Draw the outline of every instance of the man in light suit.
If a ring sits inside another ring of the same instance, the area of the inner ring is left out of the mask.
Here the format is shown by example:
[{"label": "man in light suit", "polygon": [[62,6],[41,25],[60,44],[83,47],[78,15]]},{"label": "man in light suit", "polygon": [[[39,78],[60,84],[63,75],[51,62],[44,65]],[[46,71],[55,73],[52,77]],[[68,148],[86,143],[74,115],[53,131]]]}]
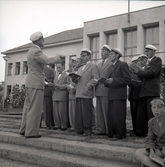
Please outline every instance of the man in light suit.
[{"label": "man in light suit", "polygon": [[122,55],[119,48],[114,48],[112,49],[111,50],[111,60],[113,64],[110,69],[109,72],[109,80],[108,78],[105,82],[105,86],[109,87],[109,98],[108,117],[108,137],[111,138],[119,139],[126,138],[126,110],[127,104],[126,106],[127,92],[127,85],[130,85],[131,83],[131,78],[129,69],[128,64],[119,60],[119,59]]},{"label": "man in light suit", "polygon": [[81,54],[81,58],[84,64],[83,66],[79,68],[77,74],[81,76],[79,80],[78,81],[76,89],[76,104],[75,123],[75,129],[78,134],[82,134],[85,136],[91,135],[92,131],[92,102],[94,95],[94,86],[97,84],[96,79],[100,78],[99,77],[98,69],[97,69],[96,65],[92,64],[90,61],[91,57],[91,53],[92,53],[89,49],[85,48],[86,49],[82,49]]},{"label": "man in light suit", "polygon": [[45,76],[43,71],[46,64],[52,64],[56,63],[61,60],[60,56],[49,58],[42,52],[41,48],[44,47],[44,41],[43,34],[40,32],[35,32],[37,33],[33,33],[30,37],[30,39],[33,43],[33,45],[29,50],[27,54],[28,69],[29,69],[25,84],[26,90],[26,98],[24,103],[22,121],[20,130],[19,134],[21,135],[25,135],[26,138],[37,138],[41,137],[39,134],[39,128],[43,106],[44,90],[45,86],[44,82],[45,80]]},{"label": "man in light suit", "polygon": [[[97,123],[96,127],[97,127],[96,135],[104,135],[108,133],[107,121],[108,111],[108,94],[109,88],[105,87],[104,84],[98,83],[96,87],[96,93],[95,91],[96,99],[96,109]],[[98,65],[99,74],[99,78],[108,78],[109,76],[109,71],[112,64],[110,57],[110,53],[111,51],[110,46],[107,45],[103,45],[102,52],[101,51],[102,59],[102,63],[101,61]]]},{"label": "man in light suit", "polygon": [[64,70],[65,69],[65,65],[61,62],[56,65],[57,69],[57,72],[54,79],[54,85],[55,89],[53,93],[53,113],[55,125],[55,129],[61,129],[62,131],[67,130],[68,126],[68,96],[67,85],[71,84],[70,83],[70,79],[69,77]]},{"label": "man in light suit", "polygon": [[141,79],[142,77],[142,83],[140,92],[139,97],[140,97],[137,112],[136,131],[136,135],[139,136],[146,136],[148,131],[148,125],[147,127],[148,121],[149,119],[153,117],[152,110],[151,112],[151,107],[150,103],[153,98],[156,97],[160,97],[160,77],[162,66],[162,61],[160,57],[155,56],[155,53],[157,49],[155,46],[149,44],[145,46],[145,54],[146,54],[148,58],[148,62],[144,70],[142,69],[135,69],[134,73],[138,75]]}]

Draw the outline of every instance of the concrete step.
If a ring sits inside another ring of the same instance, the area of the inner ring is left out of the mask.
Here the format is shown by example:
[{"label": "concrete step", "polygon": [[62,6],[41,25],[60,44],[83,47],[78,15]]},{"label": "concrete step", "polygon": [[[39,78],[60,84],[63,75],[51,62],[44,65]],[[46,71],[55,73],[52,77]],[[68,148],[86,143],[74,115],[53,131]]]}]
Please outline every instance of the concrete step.
[{"label": "concrete step", "polygon": [[122,161],[116,161],[94,158],[83,156],[75,155],[51,150],[47,150],[31,147],[23,146],[5,143],[0,143],[0,156],[3,158],[9,159],[26,163],[29,163],[35,165],[39,165],[47,167],[122,167],[137,167],[137,164],[133,164]]},{"label": "concrete step", "polygon": [[70,154],[85,156],[92,157],[98,159],[117,160],[134,163],[138,162],[135,158],[134,153],[137,148],[130,148],[122,146],[110,145],[107,144],[89,143],[81,141],[69,141],[71,140],[52,138],[44,137],[37,139],[26,139],[18,134],[6,132],[0,132],[0,142],[10,144],[16,144],[16,145],[36,148],[49,150],[54,151],[64,152]]},{"label": "concrete step", "polygon": [[41,167],[43,166],[33,165],[32,164],[24,163],[20,162],[7,159],[1,158],[0,159],[0,167]]},{"label": "concrete step", "polygon": [[14,119],[21,119],[22,117],[22,115],[14,115],[8,114],[10,115],[6,114],[0,114],[0,120],[1,118]]}]

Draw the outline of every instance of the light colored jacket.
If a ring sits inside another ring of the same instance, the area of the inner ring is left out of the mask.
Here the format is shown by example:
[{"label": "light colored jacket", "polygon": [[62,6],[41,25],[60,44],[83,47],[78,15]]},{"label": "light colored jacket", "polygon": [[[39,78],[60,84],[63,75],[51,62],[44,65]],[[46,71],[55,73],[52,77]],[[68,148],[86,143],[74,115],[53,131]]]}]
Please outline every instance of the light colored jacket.
[{"label": "light colored jacket", "polygon": [[[97,65],[99,72],[99,78],[109,78],[109,72],[111,65],[112,67],[112,62],[110,60],[109,58],[102,66],[102,62],[101,62]],[[108,96],[109,88],[104,86],[104,84],[102,84],[98,83],[96,86],[96,96]]]},{"label": "light colored jacket", "polygon": [[54,64],[61,59],[58,56],[50,58],[49,58],[45,55],[43,53],[39,46],[35,45],[29,49],[29,50],[27,54],[28,72],[26,79],[25,86],[27,87],[39,89],[44,89],[45,87],[44,81],[45,81],[44,69],[45,65],[50,64]]},{"label": "light colored jacket", "polygon": [[71,84],[70,83],[70,77],[66,74],[65,70],[64,73],[63,71],[59,79],[58,78],[59,74],[57,72],[54,79],[54,84],[57,85],[55,84],[61,85],[57,88],[55,88],[55,90],[53,92],[53,101],[68,101],[68,94],[67,85]]},{"label": "light colored jacket", "polygon": [[81,76],[81,77],[77,84],[76,91],[76,98],[93,98],[94,96],[94,86],[98,83],[92,79],[97,79],[99,78],[99,74],[98,69],[96,65],[91,63],[90,61],[83,70],[83,66],[79,68],[77,74]]}]

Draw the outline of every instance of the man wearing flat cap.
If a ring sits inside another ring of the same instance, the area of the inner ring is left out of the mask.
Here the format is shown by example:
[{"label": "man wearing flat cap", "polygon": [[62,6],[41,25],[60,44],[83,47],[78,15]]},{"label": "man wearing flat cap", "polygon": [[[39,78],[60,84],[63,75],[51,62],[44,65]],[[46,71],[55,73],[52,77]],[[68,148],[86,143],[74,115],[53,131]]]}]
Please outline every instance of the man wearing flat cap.
[{"label": "man wearing flat cap", "polygon": [[147,64],[143,70],[139,69],[134,71],[141,79],[142,77],[142,83],[139,98],[140,96],[139,103],[137,113],[137,123],[136,127],[137,127],[136,131],[136,135],[139,136],[146,136],[148,132],[148,120],[153,117],[153,114],[152,114],[150,102],[151,102],[153,98],[158,97],[160,97],[160,77],[162,65],[162,61],[160,57],[155,56],[155,53],[157,49],[156,47],[150,44],[149,44],[145,46],[145,54],[147,55],[148,59],[148,60]]},{"label": "man wearing flat cap", "polygon": [[22,120],[20,131],[20,135],[24,135],[27,138],[37,138],[41,137],[39,134],[39,128],[43,106],[44,91],[45,85],[45,76],[43,71],[46,64],[47,65],[54,64],[64,58],[65,57],[58,56],[54,56],[56,57],[49,58],[42,52],[41,48],[44,47],[44,41],[43,34],[40,32],[35,32],[37,33],[33,33],[30,37],[30,39],[33,43],[32,47],[29,50],[27,54],[28,69],[29,69],[25,84],[26,90],[26,98],[24,104]]},{"label": "man wearing flat cap", "polygon": [[96,81],[99,77],[98,69],[97,68],[95,64],[94,64],[90,61],[91,57],[91,53],[92,53],[88,48],[84,48],[83,50],[82,48],[81,55],[82,63],[84,64],[83,66],[79,68],[77,74],[81,76],[79,80],[78,81],[76,89],[76,104],[75,123],[75,129],[78,134],[82,134],[85,136],[91,135],[92,131],[92,103],[94,95],[94,87],[97,83]]},{"label": "man wearing flat cap", "polygon": [[[96,87],[96,93],[95,91],[96,99],[96,110],[97,122],[96,120],[97,126],[96,124],[97,130],[96,135],[104,135],[108,133],[107,121],[108,111],[108,94],[109,88],[105,87],[104,84],[98,83]],[[101,51],[102,61],[97,65],[99,72],[99,78],[108,78],[109,76],[109,72],[110,68],[112,65],[111,58],[110,60],[110,55],[111,49],[109,45],[103,45],[102,52]]]},{"label": "man wearing flat cap", "polygon": [[122,55],[119,48],[112,48],[111,51],[110,57],[111,59],[112,65],[109,71],[109,75],[107,80],[106,80],[104,85],[107,87],[109,87],[109,98],[108,117],[107,121],[108,123],[108,137],[111,138],[119,139],[126,138],[126,109],[127,89],[127,85],[130,85],[131,83],[131,78],[129,69],[128,64],[119,60],[119,59]]}]

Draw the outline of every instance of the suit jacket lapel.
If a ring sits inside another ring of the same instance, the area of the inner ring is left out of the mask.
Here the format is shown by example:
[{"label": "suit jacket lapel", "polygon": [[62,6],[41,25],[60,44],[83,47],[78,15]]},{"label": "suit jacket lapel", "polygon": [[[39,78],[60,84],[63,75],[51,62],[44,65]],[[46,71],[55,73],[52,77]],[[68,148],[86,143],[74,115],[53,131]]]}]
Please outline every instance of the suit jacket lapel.
[{"label": "suit jacket lapel", "polygon": [[91,63],[90,61],[82,71],[83,66],[82,68],[81,66],[81,69],[79,70],[81,70],[79,74],[80,75],[82,76],[85,72],[85,70],[86,72],[91,65]]},{"label": "suit jacket lapel", "polygon": [[157,121],[156,122],[156,118],[154,118],[152,124],[152,128],[154,132],[157,136],[159,136],[160,130],[160,128]]},{"label": "suit jacket lapel", "polygon": [[119,62],[119,60],[114,64],[116,65],[112,65],[110,68],[109,78],[110,78],[113,72],[117,67]]},{"label": "suit jacket lapel", "polygon": [[101,69],[100,72],[101,72],[109,65],[110,61],[109,60],[111,59],[108,59],[103,65],[102,67],[101,65]]},{"label": "suit jacket lapel", "polygon": [[59,77],[58,82],[58,84],[63,77],[64,75],[64,72],[62,72],[60,77]]},{"label": "suit jacket lapel", "polygon": [[159,139],[165,132],[165,116],[164,114],[163,122],[159,132]]},{"label": "suit jacket lapel", "polygon": [[56,73],[54,79],[54,83],[57,84],[58,80],[58,73]]}]

